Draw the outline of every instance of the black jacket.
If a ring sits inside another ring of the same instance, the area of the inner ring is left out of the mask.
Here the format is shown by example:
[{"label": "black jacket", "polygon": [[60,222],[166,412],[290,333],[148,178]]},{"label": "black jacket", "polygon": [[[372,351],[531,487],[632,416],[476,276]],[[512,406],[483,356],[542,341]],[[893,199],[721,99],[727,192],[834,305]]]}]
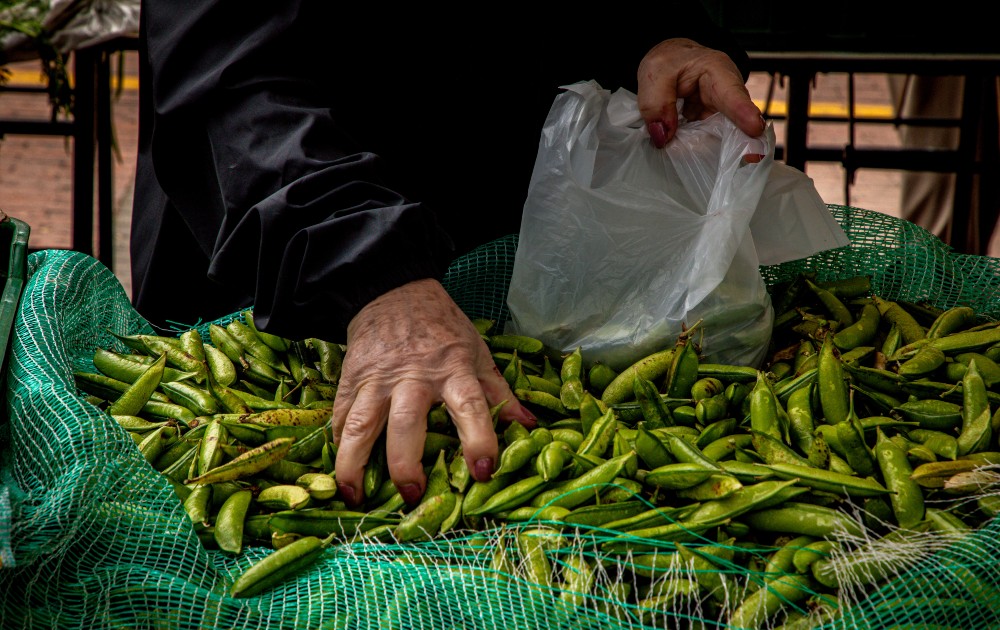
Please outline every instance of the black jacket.
[{"label": "black jacket", "polygon": [[273,2],[210,0],[194,3],[161,0],[142,3],[140,141],[133,212],[131,255],[134,307],[156,326],[212,320],[253,304],[258,326],[278,335],[343,339],[348,320],[373,297],[416,278],[440,277],[450,261],[482,243],[517,231],[542,124],[560,85],[594,79],[604,87],[635,89],[638,63],[652,46],[668,37],[685,36],[730,53],[747,76],[747,56],[710,20],[698,2],[656,2],[656,10],[610,21],[604,13],[569,15],[565,4],[519,12],[501,5],[481,5],[469,13],[454,5],[390,6],[372,2],[344,13],[336,3],[304,0]]}]

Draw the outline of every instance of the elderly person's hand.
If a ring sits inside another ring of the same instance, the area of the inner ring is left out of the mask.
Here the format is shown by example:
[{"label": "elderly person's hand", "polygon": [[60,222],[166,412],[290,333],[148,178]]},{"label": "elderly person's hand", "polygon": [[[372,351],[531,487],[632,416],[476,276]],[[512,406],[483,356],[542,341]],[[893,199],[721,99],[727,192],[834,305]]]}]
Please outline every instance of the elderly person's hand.
[{"label": "elderly person's hand", "polygon": [[654,145],[662,149],[674,136],[678,128],[677,99],[684,99],[683,114],[687,120],[701,120],[716,112],[720,112],[735,123],[737,127],[751,137],[757,137],[765,131],[765,124],[760,111],[751,98],[738,67],[725,53],[702,46],[690,39],[676,38],[663,41],[648,52],[641,62],[638,71],[638,104]]},{"label": "elderly person's hand", "polygon": [[362,502],[364,466],[384,428],[389,475],[407,504],[417,503],[425,491],[426,479],[421,461],[427,429],[427,416],[432,406],[444,401],[457,429],[465,459],[475,480],[489,481],[498,459],[498,443],[489,408],[505,400],[499,419],[535,427],[536,417],[517,400],[495,364],[491,352],[474,326],[437,280],[427,279],[411,282],[378,297],[363,308],[349,323],[347,348],[332,417],[332,429],[338,449],[335,465],[338,490],[347,504],[356,505]]}]

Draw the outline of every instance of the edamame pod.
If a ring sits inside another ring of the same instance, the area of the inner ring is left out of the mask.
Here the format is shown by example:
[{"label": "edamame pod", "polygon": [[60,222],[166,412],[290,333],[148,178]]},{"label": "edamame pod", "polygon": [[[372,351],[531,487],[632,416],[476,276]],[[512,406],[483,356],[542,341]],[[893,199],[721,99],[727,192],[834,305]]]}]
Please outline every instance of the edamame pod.
[{"label": "edamame pod", "polygon": [[821,346],[817,377],[818,393],[824,420],[830,424],[839,424],[848,418],[850,407],[848,387],[843,366],[830,336],[826,336]]},{"label": "edamame pod", "polygon": [[601,395],[601,400],[607,405],[611,405],[624,402],[633,395],[633,380],[636,376],[650,380],[655,380],[666,375],[672,364],[675,351],[673,347],[646,356],[625,369],[605,388]]},{"label": "edamame pod", "polygon": [[292,446],[295,438],[278,438],[246,452],[229,461],[185,481],[184,483],[209,484],[248,477],[261,471],[281,460]]},{"label": "edamame pod", "polygon": [[213,536],[220,549],[232,554],[238,554],[242,551],[244,524],[247,513],[252,500],[252,491],[248,489],[243,489],[232,493],[225,500],[220,508],[215,520]]},{"label": "edamame pod", "polygon": [[237,598],[252,597],[272,588],[316,561],[335,538],[333,534],[324,539],[313,536],[304,536],[272,552],[267,556],[251,565],[238,576],[230,590],[230,596]]},{"label": "edamame pod", "polygon": [[394,535],[399,542],[407,542],[428,539],[437,534],[442,524],[453,512],[458,497],[449,490],[426,499],[410,512],[395,526]]},{"label": "edamame pod", "polygon": [[159,387],[167,359],[164,353],[138,377],[111,405],[107,411],[110,415],[137,415],[150,400],[151,395]]}]

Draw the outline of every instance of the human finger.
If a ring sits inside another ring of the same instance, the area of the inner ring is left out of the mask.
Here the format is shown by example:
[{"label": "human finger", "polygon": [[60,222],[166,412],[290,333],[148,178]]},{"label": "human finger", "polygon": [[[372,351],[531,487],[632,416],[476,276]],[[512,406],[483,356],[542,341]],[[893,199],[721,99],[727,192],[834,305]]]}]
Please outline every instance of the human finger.
[{"label": "human finger", "polygon": [[723,74],[721,79],[714,80],[707,96],[703,95],[702,99],[710,109],[721,112],[728,118],[742,131],[753,138],[763,134],[766,125],[761,112],[752,99],[740,75],[735,77],[730,74]]},{"label": "human finger", "polygon": [[358,506],[364,499],[363,486],[364,470],[377,439],[385,428],[387,413],[386,404],[389,397],[375,390],[379,388],[370,387],[360,389],[346,414],[339,436],[335,436],[337,451],[335,466],[338,491],[348,505]]},{"label": "human finger", "polygon": [[393,389],[389,407],[386,429],[386,452],[389,475],[403,499],[410,505],[418,503],[426,488],[426,479],[421,462],[427,431],[427,415],[434,401],[430,391],[425,385],[412,380],[402,382]]},{"label": "human finger", "polygon": [[[637,76],[638,87],[637,104],[654,146],[661,149],[674,137],[678,124],[677,101],[691,94],[685,94],[684,75],[691,76],[692,70],[697,71],[707,50],[694,41],[686,38],[671,38],[658,43],[640,61]],[[689,81],[687,87],[694,88]]]},{"label": "human finger", "polygon": [[330,423],[331,433],[335,444],[339,443],[348,414],[354,403],[357,387],[353,381],[354,373],[350,368],[350,360],[345,358],[344,368],[334,401]]},{"label": "human finger", "polygon": [[672,67],[651,63],[639,65],[637,103],[653,144],[658,148],[663,148],[675,135],[678,123],[677,104],[677,73]]},{"label": "human finger", "polygon": [[474,479],[478,481],[486,481],[490,479],[495,468],[499,447],[490,412],[484,392],[479,380],[470,372],[464,375],[455,375],[444,384],[442,394],[457,431],[465,458]]}]

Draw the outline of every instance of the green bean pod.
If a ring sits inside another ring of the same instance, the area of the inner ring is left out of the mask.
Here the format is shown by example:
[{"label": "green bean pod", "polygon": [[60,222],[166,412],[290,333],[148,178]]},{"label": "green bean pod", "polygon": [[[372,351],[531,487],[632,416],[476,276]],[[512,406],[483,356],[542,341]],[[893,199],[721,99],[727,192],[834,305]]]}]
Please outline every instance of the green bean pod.
[{"label": "green bean pod", "polygon": [[231,336],[238,341],[246,353],[260,360],[275,370],[288,373],[288,369],[277,352],[265,343],[252,329],[239,319],[234,319],[224,326]]},{"label": "green bean pod", "polygon": [[246,309],[241,314],[246,325],[259,339],[277,353],[284,353],[288,352],[292,344],[292,342],[286,338],[259,330],[256,326],[252,309]]},{"label": "green bean pod", "polygon": [[782,506],[759,510],[745,515],[744,520],[750,527],[759,531],[813,536],[819,538],[837,537],[845,534],[849,536],[858,537],[863,535],[862,525],[847,513],[838,509],[814,504],[786,501]]},{"label": "green bean pod", "polygon": [[902,344],[910,344],[926,338],[926,331],[914,317],[896,302],[875,296],[872,299],[884,319],[891,324],[895,324],[899,330]]},{"label": "green bean pod", "polygon": [[111,415],[137,415],[150,400],[152,394],[160,385],[167,358],[164,353],[140,375],[110,406],[107,411]]},{"label": "green bean pod", "polygon": [[886,357],[890,357],[895,355],[903,344],[902,340],[902,336],[900,328],[897,323],[892,323],[884,339],[880,348],[881,353]]},{"label": "green bean pod", "polygon": [[238,554],[243,550],[244,532],[244,522],[253,497],[252,491],[248,489],[241,489],[229,495],[224,501],[215,519],[213,536],[220,549],[232,554]]},{"label": "green bean pod", "polygon": [[138,448],[148,462],[152,463],[156,461],[164,451],[170,447],[177,439],[178,431],[176,427],[165,424],[164,425],[147,433],[143,439],[138,444]]},{"label": "green bean pod", "polygon": [[810,384],[791,393],[785,405],[786,411],[789,421],[789,436],[791,444],[801,453],[808,453],[815,438],[815,422],[812,405],[816,384]]},{"label": "green bean pod", "polygon": [[582,379],[583,373],[583,361],[580,347],[564,357],[560,370],[560,381],[559,396],[561,401],[566,408],[574,411],[579,409],[581,400],[585,390]]},{"label": "green bean pod", "polygon": [[829,470],[822,470],[815,467],[789,463],[776,463],[767,465],[781,479],[798,479],[799,483],[814,489],[850,497],[865,497],[889,495],[897,491],[884,486],[873,478],[864,478],[853,475],[844,474]]},{"label": "green bean pod", "polygon": [[581,505],[591,500],[595,500],[603,486],[610,483],[617,478],[636,455],[633,450],[623,455],[609,459],[571,480],[552,489],[536,494],[530,504],[538,507],[550,505],[557,505],[571,509]]},{"label": "green bean pod", "polygon": [[853,316],[845,304],[832,292],[823,288],[808,279],[806,282],[807,286],[818,299],[831,317],[839,323],[839,329],[843,329],[851,326],[854,322]]},{"label": "green bean pod", "polygon": [[818,393],[824,420],[830,424],[838,424],[847,420],[850,410],[850,403],[845,370],[837,353],[831,337],[827,335],[821,346],[817,377]]},{"label": "green bean pod", "polygon": [[970,363],[962,382],[963,386],[962,391],[963,400],[962,411],[962,423],[961,430],[957,439],[959,455],[965,455],[971,452],[986,450],[992,438],[991,413],[986,386],[978,371],[975,360]]},{"label": "green bean pod", "polygon": [[631,500],[613,503],[601,503],[574,508],[566,513],[562,520],[565,524],[592,527],[603,527],[610,523],[614,523],[631,518],[648,510],[648,504],[640,500]]},{"label": "green bean pod", "polygon": [[[93,358],[93,363],[98,372],[117,380],[132,383],[149,367],[150,363],[139,359],[136,355],[121,354],[104,348],[96,348]],[[161,378],[161,382],[169,382],[194,378],[194,373],[181,371],[174,368],[165,366]]]},{"label": "green bean pod", "polygon": [[840,453],[856,473],[862,477],[867,477],[875,473],[876,465],[875,457],[864,438],[864,432],[859,420],[854,412],[853,411],[853,404],[848,419],[835,426],[835,432],[841,449]]},{"label": "green bean pod", "polygon": [[927,329],[927,337],[932,339],[943,337],[958,331],[971,325],[975,322],[976,314],[974,309],[965,305],[957,305],[943,311]]},{"label": "green bean pod", "polygon": [[185,481],[184,483],[207,484],[249,477],[269,467],[282,460],[295,441],[293,437],[275,439],[260,446],[251,449],[229,461],[212,468]]},{"label": "green bean pod", "polygon": [[599,396],[618,375],[618,372],[605,363],[598,361],[591,365],[587,373],[587,382],[591,390],[594,394]]},{"label": "green bean pod", "polygon": [[625,402],[633,393],[633,380],[636,376],[652,380],[665,376],[671,368],[675,351],[673,347],[646,356],[622,371],[604,390],[601,395],[601,400],[607,405]]},{"label": "green bean pod", "polygon": [[585,438],[576,451],[578,455],[588,456],[589,455],[604,456],[608,451],[617,428],[617,418],[613,411],[609,409],[601,418],[595,421]]},{"label": "green bean pod", "polygon": [[671,426],[675,424],[672,413],[668,405],[664,403],[658,390],[651,380],[636,376],[633,381],[634,397],[640,407],[645,424],[649,428],[656,428],[666,426]]},{"label": "green bean pod", "polygon": [[311,338],[306,341],[314,350],[319,358],[318,365],[320,373],[325,381],[334,385],[338,385],[341,374],[345,352],[341,344],[336,343],[317,338]]},{"label": "green bean pod", "polygon": [[808,468],[814,467],[807,459],[799,454],[791,447],[781,440],[762,432],[751,430],[752,444],[756,453],[768,464],[792,464]]},{"label": "green bean pod", "polygon": [[906,379],[913,379],[922,377],[928,375],[936,370],[944,364],[946,360],[946,356],[944,352],[933,345],[927,344],[917,350],[912,356],[901,363],[898,369],[898,374]]},{"label": "green bean pod", "polygon": [[918,428],[916,429],[910,429],[905,432],[907,436],[930,449],[937,456],[946,459],[955,460],[958,456],[958,442],[954,435],[940,431]]},{"label": "green bean pod", "polygon": [[197,469],[197,475],[203,475],[215,468],[222,462],[224,454],[221,448],[227,438],[227,430],[219,419],[213,418],[207,425],[199,446]]},{"label": "green bean pod", "polygon": [[694,344],[689,337],[690,329],[684,333],[684,341],[675,349],[670,368],[666,376],[666,383],[665,392],[667,396],[677,398],[690,397],[692,385],[699,379],[699,359]]},{"label": "green bean pod", "polygon": [[449,489],[444,492],[425,499],[415,508],[400,520],[394,529],[394,536],[400,542],[409,542],[428,539],[439,533],[442,523],[454,512],[458,496]]},{"label": "green bean pod", "polygon": [[675,490],[690,488],[707,480],[720,471],[719,469],[707,468],[703,465],[679,462],[662,465],[649,471],[644,478],[644,483],[660,488]]},{"label": "green bean pod", "polygon": [[319,559],[325,550],[334,540],[335,536],[331,535],[324,539],[313,536],[304,536],[272,552],[267,556],[251,565],[238,576],[229,592],[232,597],[237,598],[253,597],[274,587]]},{"label": "green bean pod", "polygon": [[182,504],[190,520],[196,525],[201,525],[207,523],[210,518],[210,509],[213,489],[211,485],[202,485],[193,488]]},{"label": "green bean pod", "polygon": [[881,322],[881,314],[877,306],[873,303],[867,303],[862,306],[861,312],[857,320],[845,326],[834,333],[833,338],[834,345],[841,351],[847,351],[857,347],[867,345],[873,341]]}]

